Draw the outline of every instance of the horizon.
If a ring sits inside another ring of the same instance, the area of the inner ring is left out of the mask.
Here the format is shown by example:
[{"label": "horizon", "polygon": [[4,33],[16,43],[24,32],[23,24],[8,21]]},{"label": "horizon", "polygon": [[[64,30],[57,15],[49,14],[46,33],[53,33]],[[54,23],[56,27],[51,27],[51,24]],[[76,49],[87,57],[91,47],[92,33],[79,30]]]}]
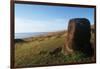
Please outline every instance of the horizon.
[{"label": "horizon", "polygon": [[19,32],[14,34],[23,33],[48,33],[52,32],[50,33],[54,32],[58,32],[67,31],[67,28],[66,30],[62,30],[56,31],[44,32]]},{"label": "horizon", "polygon": [[38,32],[51,32],[63,30],[67,30],[68,23],[69,19],[76,18],[85,18],[89,19],[89,20],[92,26],[94,23],[94,8],[89,8],[75,7],[71,7],[65,6],[67,7],[57,6],[53,6],[41,5],[37,5],[21,4],[15,4],[15,34],[18,33],[24,33],[33,32],[31,33]]}]

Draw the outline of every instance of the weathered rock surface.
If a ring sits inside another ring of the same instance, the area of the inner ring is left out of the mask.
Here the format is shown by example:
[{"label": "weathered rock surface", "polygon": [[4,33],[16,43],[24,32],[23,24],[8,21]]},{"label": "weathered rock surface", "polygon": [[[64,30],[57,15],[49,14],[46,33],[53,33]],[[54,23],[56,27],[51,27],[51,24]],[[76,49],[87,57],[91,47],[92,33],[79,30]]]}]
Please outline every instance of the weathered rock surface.
[{"label": "weathered rock surface", "polygon": [[88,56],[92,56],[93,54],[93,50],[91,46],[90,40],[91,36],[91,28],[89,20],[85,18],[74,18],[76,19],[72,19],[69,21],[68,30],[66,43],[64,47],[64,53],[67,54],[71,54],[75,52],[81,52]]}]

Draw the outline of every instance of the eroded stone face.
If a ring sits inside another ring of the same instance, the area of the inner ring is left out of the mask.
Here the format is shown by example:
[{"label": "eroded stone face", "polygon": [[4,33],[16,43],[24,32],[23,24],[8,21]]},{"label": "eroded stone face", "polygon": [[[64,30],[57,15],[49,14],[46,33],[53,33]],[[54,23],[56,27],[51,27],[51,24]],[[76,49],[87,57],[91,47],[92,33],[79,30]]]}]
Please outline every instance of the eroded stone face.
[{"label": "eroded stone face", "polygon": [[91,29],[90,25],[91,27],[89,20],[85,18],[74,18],[76,19],[72,19],[69,21],[68,30],[66,44],[64,48],[65,48],[65,52],[66,54],[70,54],[77,51],[80,52],[81,52],[87,55],[87,56],[91,56],[93,54],[91,45],[90,41],[91,35]]}]

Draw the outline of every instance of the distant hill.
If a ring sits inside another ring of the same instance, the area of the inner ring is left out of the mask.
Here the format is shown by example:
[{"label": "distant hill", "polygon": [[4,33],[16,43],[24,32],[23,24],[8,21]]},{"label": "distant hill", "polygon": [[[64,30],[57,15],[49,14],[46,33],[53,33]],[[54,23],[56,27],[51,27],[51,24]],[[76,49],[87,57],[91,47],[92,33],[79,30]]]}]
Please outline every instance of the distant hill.
[{"label": "distant hill", "polygon": [[[46,37],[50,38],[49,37],[55,38],[53,37],[59,37],[63,36],[61,37],[65,36],[63,37],[67,36],[67,30],[61,30],[63,31],[50,32],[45,33],[47,34],[36,36],[38,37],[34,37],[34,36],[29,38],[19,39],[15,39],[15,42],[19,42],[30,41],[31,39],[31,41],[35,39],[44,38],[48,38]],[[91,30],[93,36],[95,32],[95,28],[94,25],[95,24],[91,25]]]},{"label": "distant hill", "polygon": [[94,33],[95,33],[96,29],[95,30],[95,25],[93,25],[95,24],[91,25],[91,32]]},{"label": "distant hill", "polygon": [[91,24],[91,28],[94,29],[95,27],[94,23],[92,26]]}]

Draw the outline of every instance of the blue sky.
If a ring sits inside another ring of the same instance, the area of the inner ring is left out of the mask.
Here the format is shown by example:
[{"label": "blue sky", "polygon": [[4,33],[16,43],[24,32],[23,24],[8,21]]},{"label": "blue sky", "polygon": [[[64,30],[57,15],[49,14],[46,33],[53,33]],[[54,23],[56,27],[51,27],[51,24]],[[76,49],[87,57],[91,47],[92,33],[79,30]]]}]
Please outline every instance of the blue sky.
[{"label": "blue sky", "polygon": [[20,33],[35,32],[51,32],[55,31],[66,30],[68,25],[68,21],[72,18],[85,18],[89,19],[89,20],[91,24],[94,24],[94,8],[86,8],[72,7],[68,7],[54,6],[38,5],[21,4],[15,4],[15,33]]}]

